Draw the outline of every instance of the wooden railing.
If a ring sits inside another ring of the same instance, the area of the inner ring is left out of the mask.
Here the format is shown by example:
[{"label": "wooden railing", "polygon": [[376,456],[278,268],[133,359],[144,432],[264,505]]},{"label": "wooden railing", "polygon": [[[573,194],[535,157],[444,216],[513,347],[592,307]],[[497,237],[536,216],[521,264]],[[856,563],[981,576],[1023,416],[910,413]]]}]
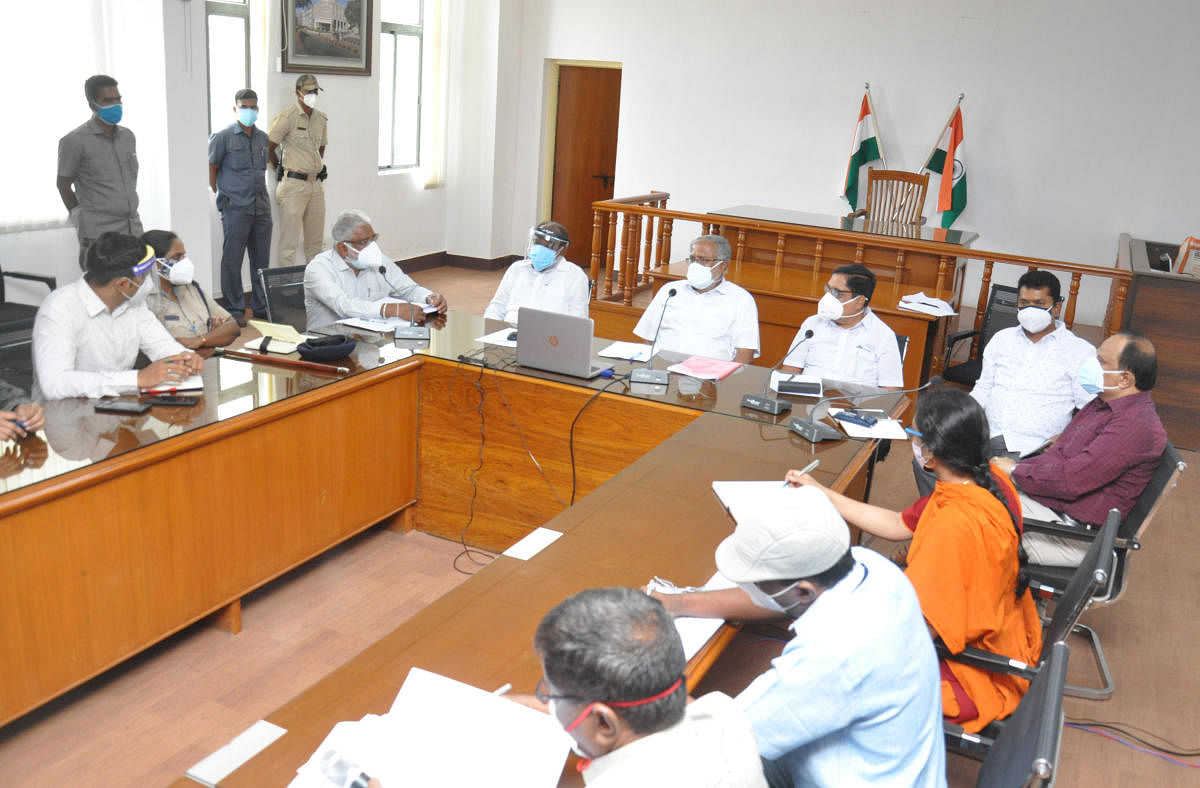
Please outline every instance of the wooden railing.
[{"label": "wooden railing", "polygon": [[[739,218],[731,216],[667,210],[668,192],[654,193],[593,203],[594,229],[590,276],[595,285],[592,298],[631,306],[634,293],[649,286],[649,270],[670,264],[672,227],[675,221],[698,222],[704,234],[720,230],[735,237],[732,266],[734,279],[746,256],[746,238],[749,231],[777,233],[774,268],[777,277],[787,266],[812,271],[812,292],[818,292],[822,279],[823,248],[834,243],[854,245],[853,262],[863,262],[869,256],[883,287],[889,278],[896,294],[908,282],[906,257],[936,257],[938,271],[926,290],[958,306],[962,297],[960,272],[965,261],[980,260],[984,267],[976,301],[975,328],[981,328],[996,263],[1063,272],[1071,277],[1062,318],[1069,329],[1074,324],[1080,284],[1084,276],[1110,279],[1108,300],[1102,326],[1105,337],[1121,328],[1131,272],[1122,268],[1099,266],[1006,253],[977,250],[955,244],[894,235],[884,235]],[[790,241],[799,239],[811,245],[811,252],[801,255],[803,263],[796,265],[797,253],[788,251]],[[881,248],[891,255],[890,269],[879,272]]]}]

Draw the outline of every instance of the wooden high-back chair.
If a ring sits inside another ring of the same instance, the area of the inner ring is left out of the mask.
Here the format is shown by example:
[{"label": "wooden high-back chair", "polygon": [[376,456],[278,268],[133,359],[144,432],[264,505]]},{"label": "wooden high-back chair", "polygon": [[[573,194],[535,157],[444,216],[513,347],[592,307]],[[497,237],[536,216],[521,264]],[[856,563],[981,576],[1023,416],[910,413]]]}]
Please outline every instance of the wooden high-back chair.
[{"label": "wooden high-back chair", "polygon": [[851,214],[852,217],[864,217],[870,222],[879,224],[922,225],[926,221],[922,213],[930,175],[927,171],[920,174],[894,170],[868,169],[867,199],[865,207]]}]

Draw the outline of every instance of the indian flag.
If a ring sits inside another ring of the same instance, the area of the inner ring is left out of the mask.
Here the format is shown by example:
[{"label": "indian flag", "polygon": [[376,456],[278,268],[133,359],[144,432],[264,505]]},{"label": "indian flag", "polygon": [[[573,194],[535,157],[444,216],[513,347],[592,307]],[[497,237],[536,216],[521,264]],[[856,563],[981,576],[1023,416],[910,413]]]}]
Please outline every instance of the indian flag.
[{"label": "indian flag", "polygon": [[[965,208],[967,203],[967,183],[963,144],[963,120],[960,108],[955,111],[924,168],[941,176],[938,196],[937,209],[942,212],[941,224],[943,228],[949,228]],[[951,163],[951,177],[947,178],[945,172],[947,160]]]},{"label": "indian flag", "polygon": [[844,189],[844,195],[850,205],[851,210],[856,210],[858,206],[858,193],[861,168],[870,162],[882,158],[867,94],[864,94],[849,159]]}]

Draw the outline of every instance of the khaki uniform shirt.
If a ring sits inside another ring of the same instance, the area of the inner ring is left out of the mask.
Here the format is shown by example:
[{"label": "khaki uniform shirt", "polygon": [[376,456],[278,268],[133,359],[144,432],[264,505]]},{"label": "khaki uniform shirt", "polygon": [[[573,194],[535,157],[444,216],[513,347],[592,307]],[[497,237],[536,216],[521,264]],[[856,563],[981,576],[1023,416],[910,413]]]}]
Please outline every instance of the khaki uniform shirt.
[{"label": "khaki uniform shirt", "polygon": [[79,205],[73,216],[79,239],[96,239],[102,232],[115,231],[141,236],[143,230],[138,211],[138,198],[136,190],[138,167],[134,134],[127,128],[116,125],[112,139],[106,135],[100,122],[94,117],[60,139],[58,155],[58,176],[72,178]]},{"label": "khaki uniform shirt", "polygon": [[178,301],[164,294],[161,289],[161,284],[155,275],[155,288],[147,297],[147,305],[172,336],[176,338],[199,337],[208,333],[219,324],[231,318],[230,313],[222,307],[196,284],[177,285],[172,288]]},{"label": "khaki uniform shirt", "polygon": [[268,131],[269,140],[283,148],[281,161],[285,170],[311,175],[318,174],[324,165],[319,150],[327,144],[327,115],[316,108],[309,117],[297,103],[293,102],[290,106],[279,113],[273,118]]}]

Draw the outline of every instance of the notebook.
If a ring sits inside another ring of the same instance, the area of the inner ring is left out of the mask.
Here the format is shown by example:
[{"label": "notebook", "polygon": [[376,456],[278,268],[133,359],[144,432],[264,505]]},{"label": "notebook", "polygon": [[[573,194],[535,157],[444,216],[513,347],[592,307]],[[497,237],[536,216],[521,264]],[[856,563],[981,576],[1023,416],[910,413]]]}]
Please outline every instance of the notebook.
[{"label": "notebook", "polygon": [[592,318],[583,318],[521,306],[518,312],[517,365],[582,378],[593,378],[612,368],[611,364],[592,361],[592,347],[594,324]]}]

